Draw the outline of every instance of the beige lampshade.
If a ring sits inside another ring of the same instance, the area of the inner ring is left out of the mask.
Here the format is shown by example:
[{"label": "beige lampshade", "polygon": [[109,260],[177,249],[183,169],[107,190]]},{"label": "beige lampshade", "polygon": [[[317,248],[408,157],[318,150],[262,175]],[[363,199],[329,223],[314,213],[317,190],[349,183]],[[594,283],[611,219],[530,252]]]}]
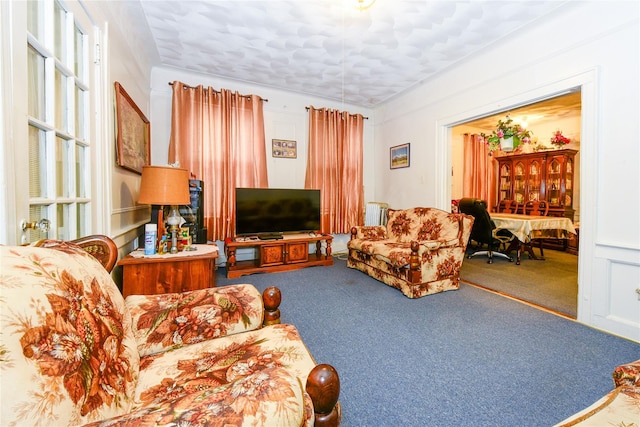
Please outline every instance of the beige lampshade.
[{"label": "beige lampshade", "polygon": [[189,177],[189,173],[187,169],[175,168],[167,166],[143,166],[140,190],[138,203],[143,204],[162,205],[166,206],[173,205],[190,205]]}]

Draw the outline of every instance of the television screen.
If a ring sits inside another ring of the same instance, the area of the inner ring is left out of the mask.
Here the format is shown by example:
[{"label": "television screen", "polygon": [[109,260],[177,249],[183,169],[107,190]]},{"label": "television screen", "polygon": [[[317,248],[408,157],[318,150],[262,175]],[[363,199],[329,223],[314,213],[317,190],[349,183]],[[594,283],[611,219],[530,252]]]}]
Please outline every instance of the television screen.
[{"label": "television screen", "polygon": [[236,235],[240,236],[255,235],[271,233],[287,233],[320,231],[320,190],[301,189],[236,188]]}]

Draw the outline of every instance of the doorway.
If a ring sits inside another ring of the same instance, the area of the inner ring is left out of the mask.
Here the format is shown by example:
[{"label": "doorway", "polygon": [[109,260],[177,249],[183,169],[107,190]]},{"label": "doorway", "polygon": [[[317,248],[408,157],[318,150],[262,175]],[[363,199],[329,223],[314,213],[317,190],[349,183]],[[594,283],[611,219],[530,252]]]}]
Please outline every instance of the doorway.
[{"label": "doorway", "polygon": [[[558,130],[572,141],[565,147],[577,150],[573,183],[574,195],[568,202],[575,211],[571,219],[578,229],[580,222],[580,147],[582,123],[582,106],[581,91],[579,87],[569,93],[458,124],[451,128],[451,200],[475,196],[463,187],[464,163],[464,134],[491,134],[499,120],[504,120],[507,114],[514,122],[533,132],[531,145],[527,151],[552,149],[551,139]],[[525,301],[573,318],[577,318],[578,292],[578,251],[568,252],[556,247],[556,250],[545,249],[546,261],[535,261],[523,256],[523,265],[500,265],[504,260],[497,260],[492,264],[486,264],[486,260],[473,259],[463,265],[461,278],[485,288]],[[493,158],[489,158],[493,168],[497,170],[497,161]],[[511,155],[517,153],[494,153],[494,155]],[[492,181],[491,186],[497,187],[497,183]]]}]

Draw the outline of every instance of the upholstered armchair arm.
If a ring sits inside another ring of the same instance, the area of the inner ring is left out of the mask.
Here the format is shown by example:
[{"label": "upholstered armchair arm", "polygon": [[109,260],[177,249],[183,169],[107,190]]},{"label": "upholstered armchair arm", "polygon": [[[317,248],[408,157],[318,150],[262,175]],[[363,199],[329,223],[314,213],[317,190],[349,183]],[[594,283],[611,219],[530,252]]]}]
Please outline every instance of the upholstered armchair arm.
[{"label": "upholstered armchair arm", "polygon": [[361,239],[374,241],[387,239],[387,232],[386,227],[378,225],[374,226],[355,226],[351,228],[351,239]]},{"label": "upholstered armchair arm", "polygon": [[[248,331],[260,328],[265,317],[265,312],[262,298],[258,290],[253,285],[243,284],[214,288],[202,289],[188,292],[156,295],[130,295],[125,300],[125,304],[131,315],[133,328],[140,356],[149,355],[216,338]],[[273,324],[279,315],[277,307],[280,301],[269,298],[270,313],[269,318]]]},{"label": "upholstered armchair arm", "polygon": [[460,238],[456,238],[416,242],[412,242],[409,269],[411,279],[419,280],[424,282],[438,280],[442,280],[442,278],[456,276],[459,272],[460,267],[466,246]]},{"label": "upholstered armchair arm", "polygon": [[618,387],[624,385],[629,386],[640,387],[640,360],[627,364],[621,365],[616,367],[612,375],[615,386]]}]

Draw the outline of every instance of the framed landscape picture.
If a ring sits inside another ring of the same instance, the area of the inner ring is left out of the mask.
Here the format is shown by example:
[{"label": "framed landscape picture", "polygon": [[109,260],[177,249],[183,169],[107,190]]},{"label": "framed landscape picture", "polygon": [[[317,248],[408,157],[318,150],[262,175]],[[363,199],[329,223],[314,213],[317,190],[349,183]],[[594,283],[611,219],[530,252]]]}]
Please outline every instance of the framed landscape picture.
[{"label": "framed landscape picture", "polygon": [[410,163],[410,143],[400,145],[396,146],[390,148],[390,169],[393,169],[409,167]]},{"label": "framed landscape picture", "polygon": [[119,83],[115,81],[116,119],[116,124],[117,164],[122,167],[142,175],[142,166],[150,164],[150,122]]}]

